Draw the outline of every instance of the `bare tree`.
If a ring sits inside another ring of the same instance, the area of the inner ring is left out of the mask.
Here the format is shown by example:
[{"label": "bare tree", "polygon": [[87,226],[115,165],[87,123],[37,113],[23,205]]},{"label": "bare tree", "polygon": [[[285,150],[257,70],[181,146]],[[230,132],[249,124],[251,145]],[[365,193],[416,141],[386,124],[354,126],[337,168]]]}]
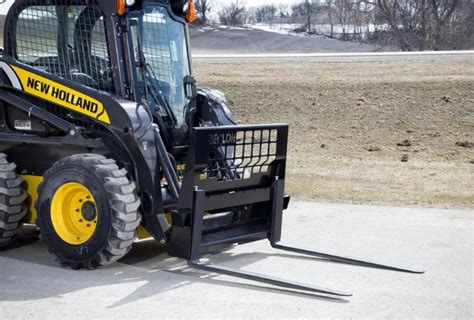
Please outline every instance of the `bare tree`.
[{"label": "bare tree", "polygon": [[333,38],[334,36],[334,20],[333,15],[334,9],[333,11],[334,0],[327,0],[327,7],[328,15],[330,26],[330,37]]},{"label": "bare tree", "polygon": [[443,44],[449,48],[462,49],[470,49],[474,48],[474,1],[470,0],[460,0],[460,4],[455,12],[452,17],[453,21],[449,27],[449,29],[445,32]]},{"label": "bare tree", "polygon": [[440,50],[441,46],[442,31],[444,27],[450,20],[455,11],[457,5],[459,4],[459,0],[430,0],[431,14],[433,25],[433,34],[434,50]]},{"label": "bare tree", "polygon": [[[360,23],[365,25],[366,29],[365,35],[365,39],[369,39],[370,35],[372,31],[372,27],[373,25],[375,29],[376,22],[375,21],[375,15],[374,13],[375,11],[372,5],[365,3],[359,3],[357,4],[359,12],[361,15]],[[373,23],[371,22],[374,21]]]},{"label": "bare tree", "polygon": [[[326,36],[339,37],[346,40],[377,41],[384,45],[397,45],[402,51],[421,50],[470,49],[474,48],[474,0],[301,0],[296,4],[292,6],[292,17],[294,22],[301,22],[304,18],[305,27],[298,31],[313,31],[313,20],[317,18],[329,22],[331,27],[330,32],[326,31]],[[336,24],[342,28],[341,36],[335,29]],[[364,25],[366,30],[364,35]]]},{"label": "bare tree", "polygon": [[307,31],[310,32],[312,31],[312,17],[314,13],[318,7],[318,2],[315,0],[303,0],[303,1],[292,6],[292,10],[294,15],[300,16],[304,16],[306,19],[306,23]]},{"label": "bare tree", "polygon": [[280,4],[278,7],[278,14],[280,18],[281,19],[285,19],[290,17],[290,10],[289,6],[284,4]]},{"label": "bare tree", "polygon": [[347,40],[347,27],[351,18],[352,9],[354,2],[351,0],[334,0],[335,4],[335,9],[337,18],[339,23],[342,28],[342,38],[343,40]]},{"label": "bare tree", "polygon": [[276,14],[277,16],[278,9],[275,5],[271,4],[267,5],[265,5],[254,8],[253,9],[253,14],[256,22],[273,22],[276,18]]},{"label": "bare tree", "polygon": [[[392,33],[396,39],[401,50],[405,51],[418,49],[423,50],[427,49],[440,50],[443,46],[442,42],[448,40],[442,36],[448,32],[456,23],[452,20],[462,0],[369,0],[364,2],[373,4],[382,14]],[[464,7],[468,7],[466,3]]]},{"label": "bare tree", "polygon": [[222,24],[234,26],[241,25],[245,23],[246,9],[245,4],[243,0],[233,0],[231,3],[223,7],[219,13],[219,19]]},{"label": "bare tree", "polygon": [[401,27],[400,20],[406,19],[406,18],[416,11],[413,7],[412,9],[409,3],[408,6],[408,10],[403,10],[404,6],[400,5],[397,0],[377,0],[373,3],[376,4],[383,15],[387,23],[390,27],[395,36],[398,40],[400,49],[404,51],[412,50],[413,48],[406,38],[406,33],[401,29],[406,27],[406,25]]},{"label": "bare tree", "polygon": [[208,17],[213,7],[213,1],[211,0],[195,0],[195,2],[196,10],[200,17],[201,23],[202,25],[206,25],[208,20]]}]

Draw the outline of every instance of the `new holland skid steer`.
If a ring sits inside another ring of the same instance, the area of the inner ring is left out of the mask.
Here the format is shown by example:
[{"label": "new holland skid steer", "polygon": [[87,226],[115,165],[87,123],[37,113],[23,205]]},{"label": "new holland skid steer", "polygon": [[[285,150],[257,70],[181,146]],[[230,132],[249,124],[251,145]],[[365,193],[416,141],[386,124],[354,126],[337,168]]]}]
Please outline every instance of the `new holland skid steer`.
[{"label": "new holland skid steer", "polygon": [[200,260],[202,254],[218,251],[230,245],[268,239],[274,248],[344,263],[408,272],[413,271],[280,245],[283,210],[287,208],[290,199],[284,195],[288,126],[284,124],[241,126],[235,124],[224,97],[217,91],[197,87],[192,70],[187,24],[193,20],[194,8],[192,1],[154,0],[16,0],[7,14],[4,27],[4,48],[0,56],[0,246],[7,247],[15,238],[23,224],[36,224],[50,252],[63,264],[71,267],[93,269],[117,261],[128,253],[137,237],[151,237],[168,246],[170,255],[186,259],[193,268],[262,282],[282,287],[336,295],[349,295],[342,292],[217,266]]}]

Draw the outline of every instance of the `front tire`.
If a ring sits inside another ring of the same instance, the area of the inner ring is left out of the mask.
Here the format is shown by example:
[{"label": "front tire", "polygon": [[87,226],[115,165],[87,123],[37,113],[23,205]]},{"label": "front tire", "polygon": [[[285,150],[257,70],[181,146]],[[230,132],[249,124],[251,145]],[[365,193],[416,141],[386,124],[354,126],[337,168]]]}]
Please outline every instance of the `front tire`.
[{"label": "front tire", "polygon": [[44,180],[38,189],[39,198],[35,205],[38,213],[37,224],[50,252],[55,255],[61,264],[70,266],[74,269],[84,268],[91,269],[110,264],[120,259],[128,253],[137,237],[137,230],[141,220],[141,216],[138,211],[140,201],[136,193],[135,183],[129,180],[125,169],[119,169],[115,161],[96,154],[80,154],[65,158],[57,162],[44,175]]},{"label": "front tire", "polygon": [[16,165],[7,161],[7,156],[0,152],[0,249],[4,248],[11,244],[21,228],[23,220],[27,213],[27,209],[25,202],[27,195],[26,191],[22,186],[23,180],[22,176],[16,173]]}]

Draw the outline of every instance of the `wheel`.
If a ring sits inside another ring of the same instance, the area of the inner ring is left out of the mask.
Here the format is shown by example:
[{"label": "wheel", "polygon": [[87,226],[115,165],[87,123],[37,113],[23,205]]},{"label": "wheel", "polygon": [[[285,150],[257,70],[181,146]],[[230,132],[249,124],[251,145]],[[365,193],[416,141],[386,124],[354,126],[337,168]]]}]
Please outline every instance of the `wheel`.
[{"label": "wheel", "polygon": [[0,152],[0,249],[9,245],[14,239],[18,233],[22,225],[22,221],[27,213],[27,206],[24,204],[28,194],[22,186],[23,180],[22,176],[16,173],[16,165],[7,161],[7,156]]},{"label": "wheel", "polygon": [[57,162],[44,175],[44,179],[38,190],[39,197],[35,205],[38,213],[37,224],[50,252],[55,255],[60,263],[75,269],[83,268],[92,269],[113,263],[127,254],[137,237],[137,230],[141,220],[141,216],[138,211],[140,201],[136,193],[135,183],[129,180],[125,169],[119,169],[115,161],[99,155],[89,154],[80,154],[65,158]]}]

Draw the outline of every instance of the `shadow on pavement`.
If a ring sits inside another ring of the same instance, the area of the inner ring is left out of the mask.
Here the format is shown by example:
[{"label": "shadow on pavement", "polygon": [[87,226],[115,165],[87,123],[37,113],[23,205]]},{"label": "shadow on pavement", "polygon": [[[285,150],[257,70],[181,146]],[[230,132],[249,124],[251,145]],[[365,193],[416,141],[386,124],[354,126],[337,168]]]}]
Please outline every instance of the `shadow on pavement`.
[{"label": "shadow on pavement", "polygon": [[[142,241],[135,243],[130,253],[117,264],[91,271],[81,270],[75,271],[62,267],[56,263],[51,255],[45,254],[47,250],[46,245],[38,239],[37,234],[32,229],[20,235],[15,245],[6,250],[0,252],[1,265],[0,280],[2,287],[0,291],[0,301],[18,301],[35,300],[59,296],[84,289],[118,284],[144,282],[128,295],[110,305],[109,308],[115,308],[172,290],[199,283],[265,292],[277,292],[282,294],[336,303],[347,303],[347,300],[325,295],[279,288],[252,282],[242,282],[238,279],[227,277],[221,279],[219,274],[212,274],[195,270],[187,265],[185,260],[168,256],[166,247],[159,245],[153,240]],[[217,263],[239,269],[273,256],[289,257],[301,259],[309,258],[283,254],[267,254],[258,252],[239,254],[233,254],[228,251],[214,255],[207,256]],[[40,290],[31,288],[42,288]]]}]

